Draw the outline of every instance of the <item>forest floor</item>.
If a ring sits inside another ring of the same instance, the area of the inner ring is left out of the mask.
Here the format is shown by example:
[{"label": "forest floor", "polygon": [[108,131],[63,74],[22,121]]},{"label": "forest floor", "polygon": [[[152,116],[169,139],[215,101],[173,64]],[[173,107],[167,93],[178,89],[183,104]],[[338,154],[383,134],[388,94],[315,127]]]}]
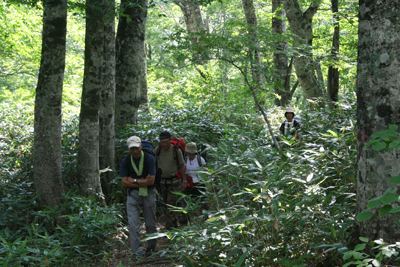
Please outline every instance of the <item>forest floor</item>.
[{"label": "forest floor", "polygon": [[[130,249],[130,245],[129,236],[127,236],[123,233],[120,234],[123,235],[119,238],[125,243],[125,246],[119,247],[114,249],[113,253],[113,258],[111,262],[106,266],[113,267],[117,267],[121,266],[126,267],[130,266],[151,267],[183,266],[178,263],[174,263],[172,259],[164,256],[160,256],[157,252],[168,246],[171,242],[167,237],[162,237],[157,240],[157,245],[155,253],[151,256],[142,258],[138,261],[135,261]],[[157,232],[161,233],[165,231],[165,220],[162,215],[157,217]],[[145,228],[144,221],[142,221],[141,234],[141,239],[145,239]]]}]

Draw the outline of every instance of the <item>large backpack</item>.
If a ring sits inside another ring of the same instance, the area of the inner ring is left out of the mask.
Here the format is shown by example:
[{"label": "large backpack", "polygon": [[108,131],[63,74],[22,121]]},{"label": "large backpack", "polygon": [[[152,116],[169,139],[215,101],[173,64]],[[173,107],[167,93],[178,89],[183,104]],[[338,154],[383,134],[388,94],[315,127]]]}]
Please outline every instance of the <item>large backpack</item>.
[{"label": "large backpack", "polygon": [[142,145],[142,149],[143,151],[148,153],[154,156],[155,156],[154,151],[154,147],[153,145],[150,141],[146,140],[141,140]]}]

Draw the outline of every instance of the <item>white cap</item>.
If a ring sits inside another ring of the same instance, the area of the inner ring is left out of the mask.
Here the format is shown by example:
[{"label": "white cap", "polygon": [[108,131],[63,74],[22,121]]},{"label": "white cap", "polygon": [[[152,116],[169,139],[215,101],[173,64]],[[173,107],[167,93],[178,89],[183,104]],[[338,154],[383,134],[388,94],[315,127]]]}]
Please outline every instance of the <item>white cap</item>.
[{"label": "white cap", "polygon": [[132,136],[127,139],[127,144],[129,149],[133,147],[140,147],[141,143],[141,139],[138,137],[136,136]]}]

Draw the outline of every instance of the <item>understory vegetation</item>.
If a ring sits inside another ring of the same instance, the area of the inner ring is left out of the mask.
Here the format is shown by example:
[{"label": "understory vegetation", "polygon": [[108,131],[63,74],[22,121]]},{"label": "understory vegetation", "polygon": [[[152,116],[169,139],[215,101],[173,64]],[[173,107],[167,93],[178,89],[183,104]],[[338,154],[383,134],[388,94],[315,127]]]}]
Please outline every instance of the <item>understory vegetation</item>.
[{"label": "understory vegetation", "polygon": [[[177,257],[176,261],[185,262],[186,266],[208,266],[212,263],[217,266],[339,266],[344,263],[342,255],[355,239],[351,234],[355,217],[356,147],[354,94],[347,94],[335,110],[312,111],[298,107],[295,112],[302,117],[302,127],[299,141],[288,140],[281,151],[273,148],[271,138],[260,114],[251,107],[244,113],[245,107],[205,104],[199,105],[185,104],[188,108],[152,108],[139,114],[139,125],[117,131],[117,167],[126,152],[125,139],[134,133],[157,144],[157,136],[161,130],[168,129],[177,137],[207,145],[208,175],[204,174],[207,188],[206,198],[211,208],[184,228],[168,233],[158,233],[172,238],[172,245],[161,250],[160,255]],[[82,198],[77,192],[75,174],[77,151],[77,120],[73,116],[63,121],[64,179],[67,190],[63,206],[57,209],[39,209],[36,204],[31,176],[32,110],[26,107],[22,113],[10,107],[12,103],[4,102],[1,107],[2,126],[1,131],[1,227],[6,230],[1,233],[0,260],[4,266],[45,265],[73,265],[77,262],[90,265],[97,261],[105,264],[112,259],[114,250],[126,245],[122,232],[126,232],[125,193],[117,177],[114,183],[114,191],[107,207],[103,207],[93,198]],[[282,109],[272,109],[267,112],[276,130],[283,117]],[[194,201],[189,203],[185,211],[190,215],[201,206]]]}]

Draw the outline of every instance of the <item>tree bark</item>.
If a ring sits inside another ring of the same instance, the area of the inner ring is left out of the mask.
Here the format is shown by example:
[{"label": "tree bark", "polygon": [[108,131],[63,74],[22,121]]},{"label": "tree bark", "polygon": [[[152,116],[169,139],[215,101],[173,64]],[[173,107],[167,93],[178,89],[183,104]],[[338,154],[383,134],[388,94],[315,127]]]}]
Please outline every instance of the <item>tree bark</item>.
[{"label": "tree bark", "polygon": [[140,78],[143,60],[142,59],[144,51],[145,32],[147,16],[148,0],[121,0],[122,15],[119,20],[116,39],[116,126],[122,127],[128,124],[137,124],[137,112],[141,101],[140,82]]},{"label": "tree bark", "polygon": [[[334,66],[329,66],[328,68],[327,89],[328,99],[332,108],[334,107],[336,102],[338,102],[339,80],[339,69]],[[338,4],[339,6],[338,0],[331,0],[332,5],[331,10],[332,8],[334,22],[333,24],[334,28],[334,32],[332,45],[331,58],[333,62],[337,62],[338,58],[337,56],[339,52],[339,44],[340,30],[339,25],[338,8]]]},{"label": "tree bark", "polygon": [[102,194],[99,171],[99,121],[100,99],[100,93],[103,88],[103,71],[104,59],[103,55],[104,43],[104,1],[88,0],[86,10],[86,24],[85,47],[85,63],[79,126],[79,142],[78,165],[77,171],[79,183],[80,191],[83,196]]},{"label": "tree bark", "polygon": [[[245,14],[249,39],[249,56],[251,64],[252,76],[255,85],[260,84],[261,90],[257,89],[255,94],[259,95],[261,91],[265,91],[265,80],[263,71],[261,55],[260,50],[260,42],[258,36],[258,24],[254,6],[253,0],[242,0],[243,9]],[[265,103],[264,99],[259,101],[261,105]]]},{"label": "tree bark", "polygon": [[63,82],[65,66],[66,41],[67,19],[67,0],[54,0],[56,1],[43,0],[43,6],[44,10],[43,17],[42,52],[41,63],[36,91],[35,106],[34,138],[33,153],[33,171],[35,191],[39,196],[38,200],[40,205],[54,208],[60,203],[64,189],[62,178],[62,157],[61,134],[61,116]]},{"label": "tree bark", "polygon": [[144,41],[143,43],[143,48],[142,65],[140,77],[140,81],[141,99],[141,104],[147,109],[149,105],[148,93],[147,80],[147,68],[146,45]]},{"label": "tree bark", "polygon": [[[287,49],[287,41],[283,36],[286,32],[286,21],[282,18],[286,17],[285,9],[281,8],[283,0],[272,0],[272,13],[274,14],[272,20],[272,30],[276,37],[275,48],[276,50],[273,55],[273,60],[276,73],[274,79],[274,90],[276,94],[280,96],[275,98],[275,104],[279,106],[287,106],[290,98],[292,97],[288,95],[290,92],[290,80],[291,72],[292,71],[288,72],[289,68],[288,63],[288,57],[286,53]],[[289,74],[289,83],[286,83],[287,77]]]},{"label": "tree bark", "polygon": [[186,26],[194,51],[193,56],[194,60],[197,64],[202,65],[206,62],[206,45],[201,40],[201,35],[207,32],[207,26],[204,21],[202,15],[200,6],[197,1],[193,0],[183,0],[174,2],[179,6],[183,13]]},{"label": "tree bark", "polygon": [[108,200],[112,191],[111,181],[115,178],[115,130],[114,126],[115,110],[115,0],[109,0],[105,2],[105,16],[103,59],[104,57],[103,74],[103,87],[101,91],[100,101],[99,122],[99,166],[101,170],[108,168],[112,171],[107,171],[101,174],[101,183],[103,192]]},{"label": "tree bark", "polygon": [[[386,190],[393,185],[389,183],[390,177],[400,174],[399,153],[397,149],[388,152],[372,150],[372,147],[365,148],[366,143],[372,134],[388,129],[388,125],[395,124],[400,126],[400,90],[399,86],[400,74],[399,69],[400,47],[398,41],[400,37],[400,12],[400,2],[391,0],[371,1],[360,0],[359,17],[359,32],[357,78],[357,126],[358,130],[357,141],[358,162],[357,189],[357,211],[360,212],[367,208],[368,201],[377,196],[381,196]],[[400,220],[398,214],[387,215],[380,217],[376,214],[372,218],[359,224],[359,235],[374,240],[381,238],[392,244],[400,239],[400,228],[396,226],[394,219]]]},{"label": "tree bark", "polygon": [[312,27],[312,19],[322,1],[320,0],[312,2],[307,10],[303,14],[297,0],[283,0],[284,5],[287,15],[293,36],[293,39],[296,44],[300,46],[301,56],[296,57],[294,64],[300,84],[304,91],[306,98],[312,100],[323,96],[321,88],[315,74],[315,68],[312,56],[312,42],[313,38]]}]

